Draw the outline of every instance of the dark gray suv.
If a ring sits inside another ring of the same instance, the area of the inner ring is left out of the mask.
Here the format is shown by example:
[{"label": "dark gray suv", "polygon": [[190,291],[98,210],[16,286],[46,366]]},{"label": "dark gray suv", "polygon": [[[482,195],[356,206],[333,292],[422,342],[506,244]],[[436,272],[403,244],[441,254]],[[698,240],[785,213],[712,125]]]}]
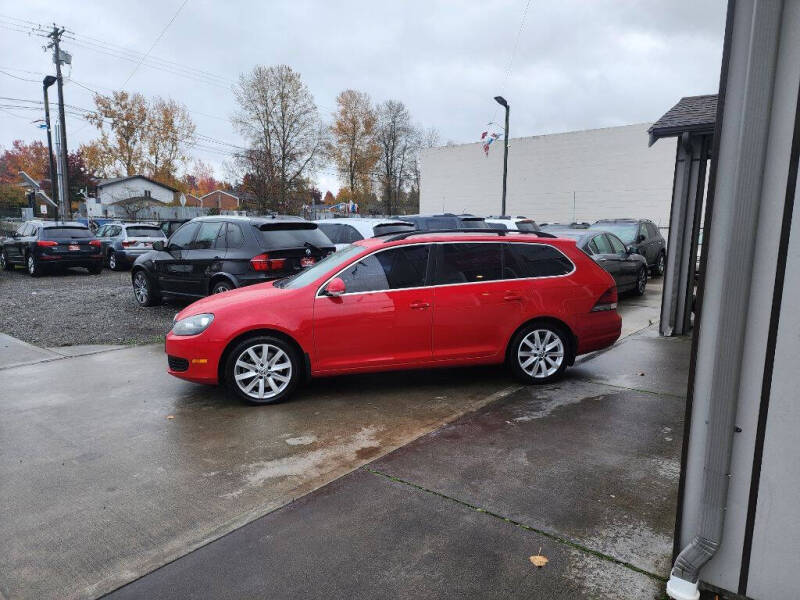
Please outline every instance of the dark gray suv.
[{"label": "dark gray suv", "polygon": [[632,251],[644,257],[648,266],[654,275],[660,276],[664,274],[666,258],[666,241],[655,224],[651,221],[646,219],[609,219],[607,220],[599,220],[590,226],[590,230],[606,231],[614,234]]}]

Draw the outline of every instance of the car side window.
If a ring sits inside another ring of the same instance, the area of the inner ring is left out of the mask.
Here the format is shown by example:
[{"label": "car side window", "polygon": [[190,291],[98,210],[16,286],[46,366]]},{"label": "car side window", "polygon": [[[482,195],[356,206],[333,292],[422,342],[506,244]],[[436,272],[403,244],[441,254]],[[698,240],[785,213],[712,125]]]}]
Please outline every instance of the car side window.
[{"label": "car side window", "polygon": [[344,241],[339,243],[352,243],[364,239],[362,235],[354,227],[350,225],[342,224],[342,237]]},{"label": "car side window", "polygon": [[169,245],[171,249],[188,249],[199,226],[198,223],[187,223],[187,224],[179,228],[172,236],[169,241]]},{"label": "car side window", "polygon": [[613,252],[617,254],[625,254],[626,250],[625,245],[615,235],[611,234],[607,234],[606,238],[607,237],[613,249]]},{"label": "car side window", "polygon": [[194,241],[191,246],[191,249],[209,249],[217,247],[216,244],[224,223],[220,222],[202,222]]},{"label": "car side window", "polygon": [[344,282],[348,293],[392,290],[424,286],[430,249],[429,245],[417,245],[413,246],[404,246],[374,253],[357,262],[342,273],[340,277]]},{"label": "car side window", "polygon": [[123,229],[119,226],[110,226],[107,235],[110,237],[115,237],[121,234],[122,230]]},{"label": "car side window", "polygon": [[18,238],[19,237],[23,237],[27,235],[28,225],[28,223],[22,223],[19,227],[17,231]]},{"label": "car side window", "polygon": [[226,248],[238,248],[243,245],[244,237],[243,232],[239,224],[233,223],[226,223]]},{"label": "car side window", "polygon": [[613,254],[614,252],[610,243],[607,238],[603,233],[599,235],[595,236],[590,244],[590,248],[593,244],[594,245],[593,249],[595,253],[602,254]]},{"label": "car side window", "polygon": [[503,279],[509,279],[557,276],[569,273],[573,267],[569,259],[556,249],[546,244],[524,243],[509,243],[503,245]]},{"label": "car side window", "polygon": [[439,257],[433,284],[440,285],[498,280],[502,278],[501,243],[455,243],[453,244],[439,244]]}]

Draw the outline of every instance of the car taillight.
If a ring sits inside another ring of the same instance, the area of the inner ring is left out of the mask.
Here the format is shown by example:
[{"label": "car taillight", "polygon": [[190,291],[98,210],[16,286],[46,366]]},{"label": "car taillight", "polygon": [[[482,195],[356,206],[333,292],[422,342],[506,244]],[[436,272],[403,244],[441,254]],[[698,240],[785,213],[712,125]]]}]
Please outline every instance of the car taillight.
[{"label": "car taillight", "polygon": [[58,242],[54,241],[44,240],[40,240],[38,241],[37,242],[37,246],[44,247],[50,247],[57,246]]},{"label": "car taillight", "polygon": [[121,245],[124,247],[129,247],[135,245],[136,242],[132,241],[123,241]]},{"label": "car taillight", "polygon": [[99,240],[91,240],[89,243],[89,245],[97,247],[100,247],[101,245],[101,241]]},{"label": "car taillight", "polygon": [[613,286],[603,294],[598,300],[592,309],[592,312],[615,310],[617,307],[617,302],[618,298],[616,286]]},{"label": "car taillight", "polygon": [[269,254],[261,254],[254,257],[249,261],[255,271],[264,271],[279,270],[284,268],[285,262],[285,258],[277,259],[270,259]]}]

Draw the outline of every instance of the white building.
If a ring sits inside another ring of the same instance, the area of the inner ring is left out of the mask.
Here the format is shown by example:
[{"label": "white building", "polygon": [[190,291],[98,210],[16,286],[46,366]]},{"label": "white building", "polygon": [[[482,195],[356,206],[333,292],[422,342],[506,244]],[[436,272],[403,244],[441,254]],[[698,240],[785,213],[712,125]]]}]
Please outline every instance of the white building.
[{"label": "white building", "polygon": [[[648,146],[648,123],[512,139],[509,144],[507,205],[506,214],[527,216],[539,222],[593,221],[598,219],[619,217],[650,218],[661,227],[668,227],[676,148],[670,144]],[[479,143],[423,149],[421,161],[421,188],[420,213],[425,214],[447,212],[494,216],[500,213],[502,189],[503,157],[502,140],[492,143],[488,158]]]},{"label": "white building", "polygon": [[104,180],[96,187],[96,196],[87,200],[87,212],[89,216],[96,217],[106,216],[108,212],[108,206],[126,200],[141,198],[164,204],[171,203],[177,190],[167,185],[160,183],[141,175],[130,176]]}]

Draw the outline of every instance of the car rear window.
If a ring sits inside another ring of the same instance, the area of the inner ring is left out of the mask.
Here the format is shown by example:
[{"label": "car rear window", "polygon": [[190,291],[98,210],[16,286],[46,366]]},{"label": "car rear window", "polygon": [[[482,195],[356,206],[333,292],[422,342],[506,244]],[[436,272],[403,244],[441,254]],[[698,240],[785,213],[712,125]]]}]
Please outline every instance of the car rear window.
[{"label": "car rear window", "polygon": [[258,232],[266,247],[275,249],[304,247],[306,242],[320,247],[330,247],[331,243],[324,233],[314,223],[292,222],[284,223],[269,223],[258,226]]},{"label": "car rear window", "polygon": [[517,243],[513,244],[504,244],[504,250],[503,263],[504,267],[503,274],[503,279],[543,277],[563,275],[572,271],[573,265],[560,251],[546,244],[524,243]]},{"label": "car rear window", "polygon": [[87,228],[75,227],[53,227],[49,228],[43,228],[41,238],[47,240],[72,239],[86,239],[94,237],[90,230]]},{"label": "car rear window", "polygon": [[374,226],[373,231],[376,236],[390,233],[394,233],[412,231],[416,228],[412,223],[385,223],[383,224],[378,224]]},{"label": "car rear window", "polygon": [[144,226],[138,226],[134,227],[129,227],[126,229],[128,237],[164,237],[162,230],[159,227],[155,226],[148,227]]},{"label": "car rear window", "polygon": [[465,229],[488,229],[492,228],[490,224],[486,223],[484,219],[480,218],[462,218],[461,221],[460,228]]}]

